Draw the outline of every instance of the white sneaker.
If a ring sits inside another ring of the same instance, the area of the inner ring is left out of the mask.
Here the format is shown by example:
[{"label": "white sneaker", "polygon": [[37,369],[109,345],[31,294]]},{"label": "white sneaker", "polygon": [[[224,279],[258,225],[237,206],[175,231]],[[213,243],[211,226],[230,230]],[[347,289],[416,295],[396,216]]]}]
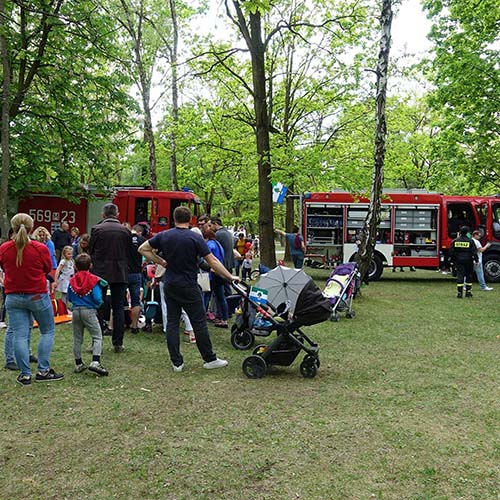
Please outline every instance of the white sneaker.
[{"label": "white sneaker", "polygon": [[176,366],[172,364],[173,370],[174,372],[178,373],[183,371],[184,367],[184,363],[179,366]]},{"label": "white sneaker", "polygon": [[6,326],[7,326],[5,322],[1,321],[3,322],[0,322],[0,329],[6,328]]},{"label": "white sneaker", "polygon": [[491,291],[494,289],[492,288],[487,286],[487,287],[480,289],[483,291]]},{"label": "white sneaker", "polygon": [[217,359],[211,362],[205,362],[202,366],[206,369],[215,369],[224,367],[228,365],[228,361],[227,360],[219,359],[217,357]]}]

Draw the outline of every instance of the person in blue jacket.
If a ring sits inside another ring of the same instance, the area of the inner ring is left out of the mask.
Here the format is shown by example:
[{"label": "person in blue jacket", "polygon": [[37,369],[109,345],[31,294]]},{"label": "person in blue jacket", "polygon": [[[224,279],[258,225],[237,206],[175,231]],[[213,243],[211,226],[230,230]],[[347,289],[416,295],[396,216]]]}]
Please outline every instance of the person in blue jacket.
[{"label": "person in blue jacket", "polygon": [[300,234],[298,226],[294,225],[293,227],[293,231],[290,233],[277,229],[274,230],[281,236],[285,237],[288,242],[290,250],[290,255],[292,259],[295,269],[302,269],[305,255],[306,249],[303,236]]},{"label": "person in blue jacket", "polygon": [[[97,314],[97,310],[103,302],[101,287],[108,285],[102,278],[90,273],[91,259],[88,254],[81,254],[76,257],[75,262],[76,274],[69,280],[67,299],[73,306],[72,321],[74,345],[75,373],[80,373],[87,369],[101,376],[108,376],[108,371],[101,365],[102,341],[102,333]],[[92,338],[92,361],[87,368],[82,359],[81,349],[83,341],[84,328],[88,329]]]}]

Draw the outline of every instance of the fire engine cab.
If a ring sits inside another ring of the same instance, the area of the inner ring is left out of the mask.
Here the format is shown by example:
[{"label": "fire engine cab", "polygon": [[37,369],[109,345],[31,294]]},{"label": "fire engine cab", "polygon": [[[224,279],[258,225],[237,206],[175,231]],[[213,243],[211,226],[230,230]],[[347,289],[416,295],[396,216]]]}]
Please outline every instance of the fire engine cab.
[{"label": "fire engine cab", "polygon": [[[472,231],[478,229],[482,234],[481,243],[491,242],[491,246],[483,254],[483,264],[486,280],[492,282],[500,282],[500,197],[482,197],[446,196],[421,190],[385,191],[382,197],[381,220],[378,229],[374,257],[369,273],[369,279],[376,280],[380,278],[385,266],[411,266],[428,269],[445,269],[449,267],[449,249],[461,226],[468,226]],[[321,256],[330,264],[353,261],[358,248],[356,243],[363,228],[369,205],[369,199],[346,192],[308,193],[302,196],[302,231],[307,247],[307,254]]]},{"label": "fire engine cab", "polygon": [[18,202],[18,211],[26,213],[33,217],[36,226],[41,225],[46,227],[51,233],[60,226],[61,222],[67,222],[71,227],[75,226],[79,228],[80,233],[90,232],[91,227],[101,220],[102,205],[111,201],[117,205],[119,210],[119,217],[122,222],[128,222],[132,225],[139,223],[147,224],[152,234],[173,227],[173,212],[176,207],[183,205],[189,207],[192,212],[194,225],[199,214],[200,199],[190,191],[156,191],[144,189],[117,188],[111,196],[96,196],[91,199],[81,198],[77,203],[49,194],[32,194],[28,197]]}]

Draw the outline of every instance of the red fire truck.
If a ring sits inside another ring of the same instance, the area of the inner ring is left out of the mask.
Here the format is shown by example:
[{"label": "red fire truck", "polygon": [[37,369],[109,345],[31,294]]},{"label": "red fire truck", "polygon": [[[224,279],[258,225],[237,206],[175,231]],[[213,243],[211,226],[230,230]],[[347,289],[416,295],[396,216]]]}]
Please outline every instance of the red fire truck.
[{"label": "red fire truck", "polygon": [[[482,197],[446,196],[421,190],[383,192],[381,220],[378,230],[374,259],[369,274],[371,281],[381,278],[384,267],[407,266],[430,269],[443,269],[449,267],[449,251],[452,240],[456,237],[460,227],[467,226],[472,230],[479,229],[482,233],[482,243],[491,242],[491,246],[483,254],[483,264],[486,281],[500,282],[500,197]],[[363,227],[369,205],[369,199],[344,192],[308,193],[302,196],[302,230],[309,255],[321,256],[328,263],[353,261],[357,250],[356,241]]]},{"label": "red fire truck", "polygon": [[120,220],[131,224],[147,222],[153,234],[173,226],[173,212],[176,207],[183,205],[189,207],[193,214],[193,224],[200,211],[200,199],[190,191],[156,191],[144,189],[126,188],[117,188],[111,196],[96,196],[91,199],[81,198],[77,203],[49,194],[34,194],[18,202],[18,211],[27,213],[33,217],[36,226],[40,225],[45,226],[51,233],[63,222],[67,222],[72,227],[77,226],[81,233],[90,231],[91,227],[101,219],[102,208],[105,203],[111,201],[119,207]]}]

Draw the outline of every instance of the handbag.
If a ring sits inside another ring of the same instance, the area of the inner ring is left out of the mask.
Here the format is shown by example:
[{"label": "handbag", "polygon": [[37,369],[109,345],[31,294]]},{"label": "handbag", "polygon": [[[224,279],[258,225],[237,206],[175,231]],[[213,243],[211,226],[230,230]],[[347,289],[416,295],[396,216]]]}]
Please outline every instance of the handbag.
[{"label": "handbag", "polygon": [[203,292],[208,292],[211,290],[210,281],[210,277],[208,272],[204,272],[200,270],[199,269],[197,280],[199,286]]}]

